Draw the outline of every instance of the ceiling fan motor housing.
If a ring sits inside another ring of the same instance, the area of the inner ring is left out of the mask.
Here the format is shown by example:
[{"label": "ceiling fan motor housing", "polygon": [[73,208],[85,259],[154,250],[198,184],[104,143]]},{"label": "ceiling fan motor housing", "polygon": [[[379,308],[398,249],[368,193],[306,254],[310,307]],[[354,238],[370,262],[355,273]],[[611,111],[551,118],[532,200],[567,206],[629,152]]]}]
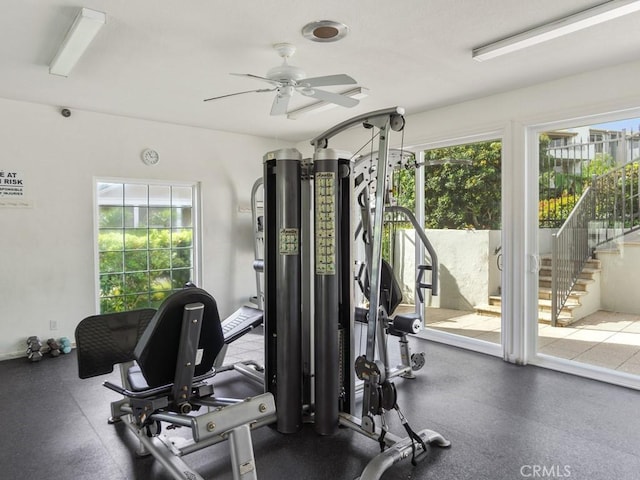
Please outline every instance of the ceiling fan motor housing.
[{"label": "ceiling fan motor housing", "polygon": [[283,59],[283,63],[279,66],[272,68],[267,72],[266,77],[271,80],[280,82],[284,84],[294,84],[299,80],[305,78],[306,74],[303,70],[295,66],[288,64],[288,59],[296,52],[296,47],[289,43],[278,43],[273,45],[274,48]]},{"label": "ceiling fan motor housing", "polygon": [[292,81],[297,82],[302,79],[306,76],[304,71],[298,67],[291,65],[285,63],[279,66],[272,68],[267,72],[266,77],[271,80],[280,82],[286,84]]}]

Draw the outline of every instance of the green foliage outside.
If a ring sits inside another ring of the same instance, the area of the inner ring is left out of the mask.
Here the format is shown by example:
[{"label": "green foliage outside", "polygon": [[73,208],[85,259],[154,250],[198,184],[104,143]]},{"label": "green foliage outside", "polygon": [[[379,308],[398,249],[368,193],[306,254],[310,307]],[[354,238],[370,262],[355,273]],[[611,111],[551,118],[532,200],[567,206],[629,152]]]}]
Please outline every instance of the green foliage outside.
[{"label": "green foliage outside", "polygon": [[[426,228],[441,229],[501,229],[501,141],[489,141],[425,151],[425,224]],[[585,188],[590,185],[594,176],[600,176],[615,169],[614,159],[608,154],[597,153],[593,159],[582,164],[580,175],[556,171],[552,168],[558,162],[546,152],[550,139],[544,134],[540,136],[539,227],[560,226],[575,206]],[[413,170],[400,170],[394,174],[394,195],[398,204],[415,212],[415,178]],[[638,202],[638,164],[629,164],[626,174],[628,190],[624,197],[625,202]],[[429,161],[439,161],[441,165],[428,165]],[[408,225],[396,225],[392,228],[408,228]],[[600,209],[614,207],[601,204]],[[623,199],[618,195],[617,203],[621,203]],[[442,159],[452,159],[448,163]],[[607,196],[606,192],[601,192],[602,196]],[[387,253],[390,248],[385,244]],[[470,160],[469,164],[461,161]]]},{"label": "green foliage outside", "polygon": [[[501,141],[490,141],[432,150],[425,152],[425,162],[450,158],[452,163],[428,167],[425,176],[425,216],[427,228],[497,230],[501,229]],[[452,162],[469,160],[470,164]]]},{"label": "green foliage outside", "polygon": [[[126,226],[133,225],[127,219],[128,208],[116,207],[101,207],[99,238],[100,302],[102,313],[122,311],[148,307],[157,307],[171,292],[183,287],[193,276],[193,228],[171,228],[171,208],[149,209],[149,222],[146,222],[146,215],[135,225],[143,228],[122,228],[123,219]],[[147,228],[149,224],[158,228]]]},{"label": "green foliage outside", "polygon": [[584,168],[583,180],[586,185],[590,184],[593,176],[600,176],[610,171],[616,166],[613,158],[611,155],[607,154],[598,153]]},{"label": "green foliage outside", "polygon": [[[440,229],[501,229],[501,141],[488,141],[464,145],[429,150],[425,152],[426,169],[425,174],[425,228]],[[415,176],[412,170],[402,170],[397,173],[395,193],[398,204],[415,211]],[[443,164],[429,165],[430,161]]]},{"label": "green foliage outside", "polygon": [[566,190],[558,197],[554,197],[547,199],[540,199],[538,207],[539,222],[541,226],[549,225],[562,224],[569,215],[580,197],[572,193],[568,193]]},{"label": "green foliage outside", "polygon": [[640,225],[640,195],[639,191],[640,185],[640,171],[639,158],[613,170],[607,175],[597,179],[596,218],[609,227],[628,229]]}]

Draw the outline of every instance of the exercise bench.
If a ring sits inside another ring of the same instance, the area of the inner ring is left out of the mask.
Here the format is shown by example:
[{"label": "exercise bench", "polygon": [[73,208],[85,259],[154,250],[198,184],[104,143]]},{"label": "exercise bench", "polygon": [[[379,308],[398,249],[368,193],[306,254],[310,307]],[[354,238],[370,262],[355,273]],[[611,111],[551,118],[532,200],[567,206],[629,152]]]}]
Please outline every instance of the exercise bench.
[{"label": "exercise bench", "polygon": [[[105,380],[103,386],[123,396],[120,400],[111,403],[110,423],[124,421],[139,441],[138,455],[152,454],[175,479],[205,480],[182,460],[183,456],[229,439],[233,476],[234,480],[257,480],[251,433],[251,429],[275,422],[275,403],[271,392],[245,399],[216,398],[211,380],[215,373],[214,363],[225,343],[224,337],[215,299],[207,292],[195,286],[172,293],[161,305],[158,310],[146,309],[90,316],[81,321],[75,331],[79,374],[80,378],[88,378],[113,372],[113,366],[119,363],[121,386]],[[168,428],[184,427],[190,430],[190,437],[181,442],[173,442],[161,434],[162,424],[168,424]]]}]

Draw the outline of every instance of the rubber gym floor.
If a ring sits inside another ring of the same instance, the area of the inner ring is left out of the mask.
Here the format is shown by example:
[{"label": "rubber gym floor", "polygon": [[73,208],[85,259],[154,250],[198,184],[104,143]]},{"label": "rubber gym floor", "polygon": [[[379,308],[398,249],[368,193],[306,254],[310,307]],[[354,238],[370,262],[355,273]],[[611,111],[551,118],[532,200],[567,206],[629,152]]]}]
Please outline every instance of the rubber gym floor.
[{"label": "rubber gym floor", "polygon": [[[400,406],[415,431],[426,427],[440,433],[453,443],[449,449],[430,448],[429,456],[414,468],[407,460],[392,467],[382,476],[382,480],[412,479],[467,480],[510,480],[539,478],[569,478],[577,480],[636,480],[640,469],[640,392],[531,366],[515,366],[496,358],[412,337],[412,350],[426,352],[426,365],[413,380],[396,379]],[[105,379],[118,380],[117,374],[85,380],[78,379],[75,352],[56,358],[46,358],[34,365],[21,358],[0,362],[2,436],[0,452],[1,478],[121,480],[170,478],[152,456],[136,458],[134,439],[122,424],[108,425],[109,403],[119,397],[100,385]],[[345,428],[332,436],[318,437],[310,424],[297,434],[283,435],[268,426],[252,432],[259,479],[277,480],[354,479],[380,450],[377,443]],[[224,442],[184,458],[206,479],[232,479],[228,445]],[[214,377],[217,395],[243,397],[261,392],[259,388],[234,372],[226,372]],[[389,413],[391,431],[404,437],[395,412]]]}]

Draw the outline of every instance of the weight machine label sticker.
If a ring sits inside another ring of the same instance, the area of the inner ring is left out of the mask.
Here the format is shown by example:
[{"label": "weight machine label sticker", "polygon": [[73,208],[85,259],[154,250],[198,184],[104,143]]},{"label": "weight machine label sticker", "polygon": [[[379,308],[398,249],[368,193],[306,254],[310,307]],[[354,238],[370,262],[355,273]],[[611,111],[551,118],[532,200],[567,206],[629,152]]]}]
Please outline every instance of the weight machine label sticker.
[{"label": "weight machine label sticker", "polygon": [[336,215],[335,172],[315,172],[315,270],[317,275],[336,275],[336,227],[335,223]]},{"label": "weight machine label sticker", "polygon": [[253,461],[249,461],[240,465],[240,466],[239,470],[241,475],[246,475],[255,470],[255,465]]},{"label": "weight machine label sticker", "polygon": [[282,255],[299,255],[299,230],[295,228],[281,228],[279,236],[279,253]]}]

